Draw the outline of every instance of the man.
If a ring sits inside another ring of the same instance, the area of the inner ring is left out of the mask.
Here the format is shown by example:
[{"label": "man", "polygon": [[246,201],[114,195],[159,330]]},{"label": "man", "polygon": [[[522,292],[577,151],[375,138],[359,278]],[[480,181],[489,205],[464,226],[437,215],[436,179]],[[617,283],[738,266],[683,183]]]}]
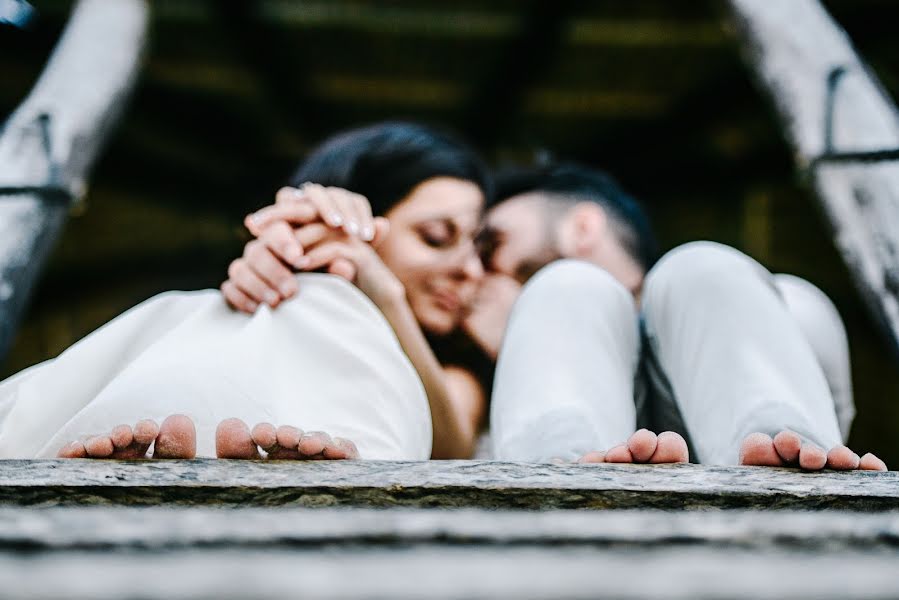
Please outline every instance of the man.
[{"label": "man", "polygon": [[[655,394],[640,416],[662,424],[680,423],[690,435],[698,461],[711,464],[797,465],[810,470],[825,468],[886,470],[883,462],[870,454],[860,457],[842,445],[852,414],[845,336],[840,319],[826,297],[809,284],[795,278],[775,277],[745,255],[716,243],[698,242],[672,250],[656,264],[655,242],[643,211],[609,176],[577,165],[562,165],[499,177],[499,203],[486,215],[486,265],[493,275],[484,287],[484,301],[469,318],[468,330],[488,353],[498,357],[491,411],[492,450],[497,458],[522,460],[579,459],[585,462],[678,462],[686,459],[686,445],[677,433],[631,435],[636,428],[641,388],[648,383]],[[265,299],[271,305],[292,294],[288,280],[273,281]],[[246,254],[244,273],[279,253],[262,252]],[[226,293],[241,283],[232,277],[222,288]],[[265,221],[249,222],[259,232]]]}]

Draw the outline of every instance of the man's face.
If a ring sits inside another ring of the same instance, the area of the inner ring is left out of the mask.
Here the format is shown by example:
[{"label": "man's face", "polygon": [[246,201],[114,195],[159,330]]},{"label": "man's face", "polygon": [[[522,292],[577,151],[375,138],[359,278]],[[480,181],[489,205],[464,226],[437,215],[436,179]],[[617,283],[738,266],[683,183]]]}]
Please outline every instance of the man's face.
[{"label": "man's face", "polygon": [[535,193],[528,193],[512,197],[502,202],[490,210],[486,215],[485,232],[486,242],[489,247],[485,257],[485,266],[490,271],[510,276],[523,283],[538,270],[547,264],[561,257],[557,250],[555,236],[551,226],[547,221],[547,215],[539,195]]}]

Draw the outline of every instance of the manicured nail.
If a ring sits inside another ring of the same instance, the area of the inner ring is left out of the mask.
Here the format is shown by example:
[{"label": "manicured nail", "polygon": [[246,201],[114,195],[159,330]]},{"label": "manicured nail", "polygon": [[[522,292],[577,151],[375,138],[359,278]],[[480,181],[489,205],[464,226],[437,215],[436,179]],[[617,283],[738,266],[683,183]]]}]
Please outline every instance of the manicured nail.
[{"label": "manicured nail", "polygon": [[259,213],[254,213],[250,215],[249,216],[249,220],[255,225],[259,225],[262,221],[263,219],[261,214]]},{"label": "manicured nail", "polygon": [[362,233],[362,237],[367,241],[373,240],[374,236],[374,231],[373,227],[367,225],[363,228]]},{"label": "manicured nail", "polygon": [[352,235],[358,235],[360,228],[358,224],[354,221],[349,221],[347,224],[347,232]]},{"label": "manicured nail", "polygon": [[302,189],[296,189],[293,191],[293,195],[295,199],[302,199],[306,196],[305,195]]},{"label": "manicured nail", "polygon": [[264,298],[265,302],[271,306],[273,306],[277,303],[278,299],[278,295],[274,292],[268,289],[264,294],[263,298]]},{"label": "manicured nail", "polygon": [[337,226],[341,225],[344,222],[342,217],[339,213],[333,212],[329,216],[330,222],[331,220],[332,225]]}]

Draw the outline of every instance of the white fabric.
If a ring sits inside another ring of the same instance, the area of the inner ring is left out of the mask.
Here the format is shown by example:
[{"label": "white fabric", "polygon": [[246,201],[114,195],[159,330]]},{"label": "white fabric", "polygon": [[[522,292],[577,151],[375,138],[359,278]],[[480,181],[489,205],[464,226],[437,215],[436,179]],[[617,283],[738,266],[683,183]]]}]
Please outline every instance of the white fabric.
[{"label": "white fabric", "polygon": [[[691,460],[712,464],[737,464],[740,441],[753,430],[774,433],[787,427],[828,449],[846,439],[854,412],[846,335],[837,311],[822,292],[804,280],[788,275],[773,276],[762,266],[734,249],[706,241],[678,247],[663,258],[646,279],[643,313],[650,344],[668,379],[697,453]],[[626,289],[604,271],[586,263],[560,260],[540,270],[524,288],[513,311],[498,361],[491,408],[491,455],[504,460],[544,461],[554,458],[573,459],[591,450],[606,449],[625,440],[635,429],[633,378],[639,350],[634,304]]]},{"label": "white fabric", "polygon": [[605,271],[589,263],[562,259],[544,267],[525,286],[513,309],[497,364],[491,407],[491,437],[494,457],[503,460],[540,461],[555,459],[573,460],[587,452],[623,443],[634,430],[636,420],[633,393],[634,374],[638,360],[639,336],[634,300],[626,289]]},{"label": "white fabric", "polygon": [[852,423],[856,413],[853,396],[848,340],[844,325],[836,308],[824,292],[806,280],[787,274],[774,274],[774,282],[788,309],[808,342],[823,372],[833,399],[842,438],[844,443],[848,440]]},{"label": "white fabric", "polygon": [[198,456],[214,456],[214,431],[220,420],[236,416],[251,425],[261,421],[294,425],[306,431],[320,430],[355,441],[362,458],[424,460],[430,457],[432,433],[429,407],[421,381],[385,318],[364,294],[349,283],[332,275],[299,274],[299,295],[274,311],[262,306],[253,317],[230,310],[217,290],[166,293],[148,300],[97,330],[55,359],[32,368],[0,384],[0,409],[9,411],[0,432],[0,458],[52,457],[67,442],[110,430],[113,426],[150,417],[158,422],[171,413],[190,415],[198,429]]},{"label": "white fabric", "polygon": [[670,251],[647,276],[643,304],[644,317],[650,344],[669,380],[698,457],[692,457],[706,464],[736,464],[741,441],[747,434],[758,431],[773,434],[786,427],[827,449],[842,442],[832,397],[821,366],[798,324],[778,294],[769,273],[755,261],[731,248],[709,242],[695,242]]}]

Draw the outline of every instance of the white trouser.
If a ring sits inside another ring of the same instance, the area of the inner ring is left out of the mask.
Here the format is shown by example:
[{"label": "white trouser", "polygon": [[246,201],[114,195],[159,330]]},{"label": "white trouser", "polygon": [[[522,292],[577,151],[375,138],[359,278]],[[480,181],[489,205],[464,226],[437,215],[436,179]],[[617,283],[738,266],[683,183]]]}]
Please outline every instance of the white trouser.
[{"label": "white trouser", "polygon": [[[771,275],[761,265],[732,248],[709,242],[694,242],[669,251],[647,276],[643,302],[644,323],[650,349],[667,378],[696,454],[694,460],[707,464],[735,464],[738,460],[740,443],[745,436],[756,431],[772,434],[788,428],[826,449],[842,442],[834,400],[820,363],[801,326],[776,288]],[[799,293],[788,294],[795,301]],[[802,297],[810,302],[811,294]],[[821,342],[832,336],[821,336]]]},{"label": "white trouser", "polygon": [[557,458],[573,460],[587,452],[625,441],[635,428],[636,414],[633,398],[634,374],[638,360],[639,336],[636,307],[630,293],[607,272],[587,262],[561,260],[541,269],[524,287],[513,308],[496,367],[490,417],[493,457],[503,460],[541,461]]},{"label": "white trouser", "polygon": [[787,274],[774,274],[774,282],[787,307],[809,344],[825,376],[835,407],[839,426],[843,442],[848,441],[851,425],[856,413],[854,404],[848,341],[844,325],[836,308],[828,297],[818,288],[806,280]]},{"label": "white trouser", "polygon": [[[650,362],[659,364],[678,412],[682,415],[695,451],[694,461],[712,464],[735,464],[741,439],[752,431],[774,432],[788,427],[827,448],[841,441],[836,414],[838,410],[845,435],[853,415],[847,346],[841,320],[826,296],[809,283],[791,276],[772,276],[758,264],[735,250],[713,243],[698,242],[677,248],[664,257],[648,276],[643,301]],[[628,292],[601,269],[585,263],[558,261],[540,271],[525,288],[513,311],[497,367],[491,412],[493,451],[497,459],[544,460],[555,457],[572,458],[594,449],[605,449],[624,440],[635,428],[633,380],[639,349],[634,308]],[[822,366],[831,377],[826,381]]]},{"label": "white trouser", "polygon": [[0,458],[52,457],[66,442],[109,431],[118,424],[182,413],[192,417],[197,427],[197,455],[214,457],[214,430],[221,420],[237,416],[252,425],[257,422],[294,425],[307,431],[320,430],[355,441],[362,458],[420,460],[429,459],[432,433],[429,408],[421,382],[385,318],[362,292],[346,281],[331,275],[299,274],[299,295],[273,311],[263,306],[251,317],[228,309],[218,291],[172,292],[152,298],[102,327],[53,360],[26,371],[0,384],[0,405],[8,412],[0,432]]}]

